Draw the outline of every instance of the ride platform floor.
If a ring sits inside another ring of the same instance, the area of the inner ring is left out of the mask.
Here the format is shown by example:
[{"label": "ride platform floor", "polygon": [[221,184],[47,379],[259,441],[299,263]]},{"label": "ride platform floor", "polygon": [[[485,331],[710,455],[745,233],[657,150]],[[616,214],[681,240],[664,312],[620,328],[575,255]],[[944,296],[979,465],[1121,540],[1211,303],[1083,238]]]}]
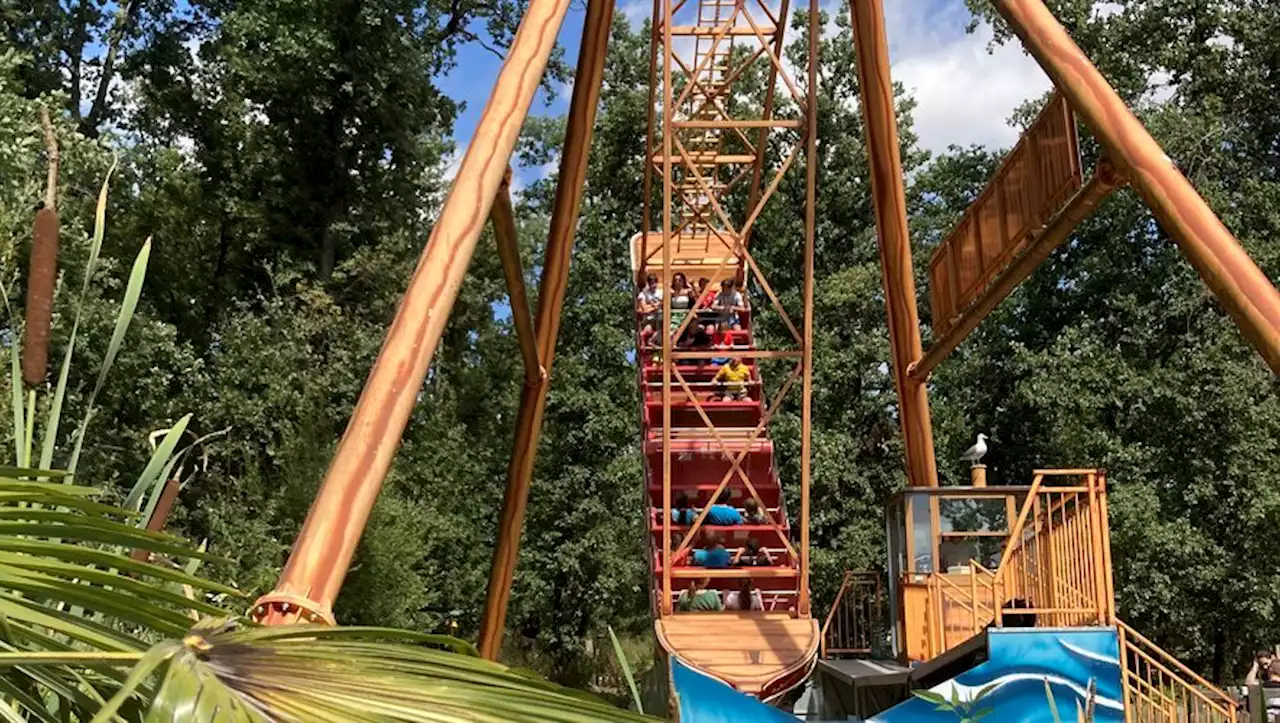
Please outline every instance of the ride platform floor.
[{"label": "ride platform floor", "polygon": [[815,658],[819,643],[819,623],[811,618],[797,618],[786,612],[722,612],[718,613],[686,613],[667,616],[654,621],[659,644],[687,665],[731,685],[741,692],[758,695],[776,681],[804,674]]}]

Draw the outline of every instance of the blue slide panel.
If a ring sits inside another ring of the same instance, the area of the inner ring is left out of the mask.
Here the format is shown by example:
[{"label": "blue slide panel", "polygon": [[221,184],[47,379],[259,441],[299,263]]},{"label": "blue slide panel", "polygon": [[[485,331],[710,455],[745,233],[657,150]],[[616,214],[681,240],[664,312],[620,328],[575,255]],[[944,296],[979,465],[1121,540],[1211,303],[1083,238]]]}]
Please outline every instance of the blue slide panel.
[{"label": "blue slide panel", "polygon": [[681,663],[675,656],[670,656],[670,662],[674,691],[678,700],[680,723],[799,723],[797,718],[783,711],[763,703],[754,697],[740,692],[725,683],[703,674]]},{"label": "blue slide panel", "polygon": [[[1063,721],[1075,721],[1077,701],[1084,708],[1090,680],[1095,684],[1095,720],[1099,723],[1123,723],[1124,717],[1118,634],[1115,628],[1028,629],[991,629],[988,633],[988,660],[932,690],[951,700],[954,692],[961,701],[970,701],[986,686],[995,686],[973,709],[991,708],[992,712],[982,718],[983,723],[1052,723],[1053,719],[1046,693],[1045,681],[1049,683],[1059,715]],[[918,698],[912,698],[871,719],[871,723],[938,722],[954,723],[957,719],[954,712],[936,710],[934,705]]]}]

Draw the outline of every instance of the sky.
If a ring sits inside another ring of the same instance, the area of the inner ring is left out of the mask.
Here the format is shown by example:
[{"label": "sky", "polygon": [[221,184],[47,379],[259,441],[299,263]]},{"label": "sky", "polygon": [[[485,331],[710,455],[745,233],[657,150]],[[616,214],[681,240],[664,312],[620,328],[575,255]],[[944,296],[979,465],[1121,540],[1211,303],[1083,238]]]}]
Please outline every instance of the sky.
[{"label": "sky", "polygon": [[[993,33],[985,24],[971,34],[965,31],[971,17],[962,0],[885,0],[893,79],[903,84],[916,100],[915,129],[923,148],[937,153],[952,145],[980,144],[995,147],[1010,147],[1019,134],[1007,121],[1018,104],[1049,89],[1049,81],[1035,62],[1015,44],[987,49]],[[455,126],[456,159],[461,159],[502,61],[489,51],[472,43],[460,52],[457,67],[438,81],[446,94],[466,105]],[[575,0],[558,36],[568,62],[575,65],[585,9],[583,0]],[[565,86],[553,97],[541,92],[535,100],[530,114],[559,115],[567,110],[570,88]],[[617,0],[619,8],[637,28],[651,13],[652,0]],[[516,187],[520,187],[548,169],[517,169]],[[833,10],[839,0],[821,0]]]}]

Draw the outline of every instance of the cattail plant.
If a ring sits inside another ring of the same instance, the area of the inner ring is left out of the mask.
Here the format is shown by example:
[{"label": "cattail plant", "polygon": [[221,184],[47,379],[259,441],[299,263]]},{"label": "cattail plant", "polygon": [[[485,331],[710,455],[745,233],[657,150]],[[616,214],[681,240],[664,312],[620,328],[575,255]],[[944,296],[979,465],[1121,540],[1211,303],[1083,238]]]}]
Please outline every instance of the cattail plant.
[{"label": "cattail plant", "polygon": [[23,382],[31,388],[43,382],[47,373],[53,298],[57,273],[59,222],[56,209],[59,156],[59,146],[47,109],[41,106],[41,121],[44,133],[48,160],[46,188],[43,207],[37,212],[34,225],[33,241],[30,253],[26,301],[26,317],[21,362]]}]

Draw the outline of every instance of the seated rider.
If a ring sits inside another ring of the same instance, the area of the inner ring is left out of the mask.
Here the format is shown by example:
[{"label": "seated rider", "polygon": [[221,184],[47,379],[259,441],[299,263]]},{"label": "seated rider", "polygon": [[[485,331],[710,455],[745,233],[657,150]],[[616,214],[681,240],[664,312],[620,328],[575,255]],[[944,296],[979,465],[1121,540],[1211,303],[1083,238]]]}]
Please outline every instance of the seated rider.
[{"label": "seated rider", "polygon": [[742,548],[737,551],[732,560],[732,565],[745,567],[756,566],[771,566],[775,563],[767,549],[763,548],[755,537],[749,537]]},{"label": "seated rider", "polygon": [[705,277],[701,277],[698,281],[696,287],[698,293],[697,306],[698,310],[710,310],[712,306],[717,293],[716,289],[712,286],[709,279]]},{"label": "seated rider", "polygon": [[688,589],[681,592],[676,604],[676,610],[680,612],[718,612],[723,610],[723,606],[719,592],[713,589],[707,589],[710,582],[709,578],[701,581],[691,581]]},{"label": "seated rider", "polygon": [[692,558],[692,565],[715,569],[728,568],[731,562],[730,554],[724,545],[724,535],[718,531],[708,529],[703,536],[705,548],[694,550]]},{"label": "seated rider", "polygon": [[750,380],[751,368],[743,364],[741,356],[735,356],[717,371],[714,381],[722,384],[723,393],[722,400],[726,402],[733,401],[742,401],[747,399],[747,384]]},{"label": "seated rider", "polygon": [[724,610],[740,610],[763,611],[764,607],[761,591],[755,587],[751,579],[747,578],[741,581],[739,589],[727,592],[724,596]]},{"label": "seated rider", "polygon": [[766,513],[760,509],[759,503],[754,497],[750,497],[744,503],[744,516],[745,524],[754,525],[764,525],[768,524],[768,518]]},{"label": "seated rider", "polygon": [[673,524],[687,526],[692,524],[697,515],[697,510],[691,506],[688,493],[680,493],[675,500],[675,506],[672,511],[672,518]]},{"label": "seated rider", "polygon": [[642,316],[642,323],[657,328],[661,324],[663,292],[662,288],[658,286],[657,275],[649,274],[646,278],[646,285],[638,292],[636,309]]},{"label": "seated rider", "polygon": [[729,328],[728,323],[724,321],[720,321],[713,327],[712,323],[707,325],[708,329],[712,330],[711,341],[711,347],[717,351],[721,350],[725,351],[726,355],[722,357],[713,357],[711,361],[716,365],[725,365],[729,360],[729,354],[734,345],[733,335]]},{"label": "seated rider", "polygon": [[717,314],[720,320],[725,321],[731,329],[741,329],[741,314],[748,311],[742,293],[736,290],[736,281],[732,278],[728,278],[722,283],[720,292],[714,298],[711,307]]},{"label": "seated rider", "polygon": [[671,306],[672,310],[671,323],[671,330],[672,334],[680,326],[685,316],[693,306],[696,296],[693,288],[689,285],[685,274],[678,272],[673,275],[671,291]]},{"label": "seated rider", "polygon": [[725,489],[721,493],[715,503],[710,508],[705,519],[706,524],[718,526],[728,526],[739,525],[743,523],[742,517],[738,510],[729,504],[731,497],[731,490]]}]

